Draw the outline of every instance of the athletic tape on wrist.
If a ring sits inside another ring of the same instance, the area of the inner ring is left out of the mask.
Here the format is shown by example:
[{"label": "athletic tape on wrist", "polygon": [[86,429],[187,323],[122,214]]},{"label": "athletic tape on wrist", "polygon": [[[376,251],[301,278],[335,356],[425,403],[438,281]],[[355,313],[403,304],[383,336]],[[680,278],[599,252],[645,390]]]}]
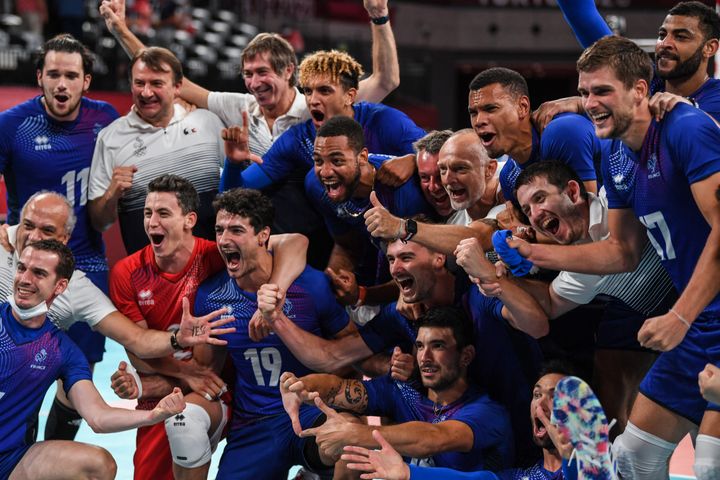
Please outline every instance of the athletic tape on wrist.
[{"label": "athletic tape on wrist", "polygon": [[127,365],[126,372],[130,374],[134,379],[136,383],[138,391],[138,396],[137,398],[138,400],[142,398],[142,383],[141,379],[138,374],[137,371],[133,365],[128,363]]}]

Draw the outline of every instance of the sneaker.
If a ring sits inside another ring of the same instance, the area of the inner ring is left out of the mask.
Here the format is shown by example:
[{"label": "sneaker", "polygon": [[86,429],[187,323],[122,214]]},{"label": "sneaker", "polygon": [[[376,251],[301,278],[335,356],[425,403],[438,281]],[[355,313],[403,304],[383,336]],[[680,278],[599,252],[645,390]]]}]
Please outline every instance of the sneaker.
[{"label": "sneaker", "polygon": [[574,450],[573,454],[576,458],[578,471],[578,480],[617,480],[616,470],[610,454],[610,443],[608,435],[610,427],[600,403],[588,384],[576,377],[570,376],[562,379],[557,385],[555,390],[551,422],[558,426],[559,430],[569,438]]}]

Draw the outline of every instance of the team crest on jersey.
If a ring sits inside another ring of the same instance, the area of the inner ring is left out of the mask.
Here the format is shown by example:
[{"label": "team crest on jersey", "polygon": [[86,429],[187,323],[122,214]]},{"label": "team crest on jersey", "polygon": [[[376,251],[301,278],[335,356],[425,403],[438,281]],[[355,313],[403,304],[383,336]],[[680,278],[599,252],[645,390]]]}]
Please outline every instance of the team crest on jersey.
[{"label": "team crest on jersey", "polygon": [[43,365],[39,365],[39,364],[44,363],[48,356],[47,352],[44,348],[34,356],[35,364],[30,364],[30,368],[35,369],[41,370],[45,370],[47,366]]},{"label": "team crest on jersey", "polygon": [[656,153],[652,153],[648,159],[647,163],[648,173],[647,179],[651,179],[656,178],[660,176],[658,169],[657,161],[657,157]]},{"label": "team crest on jersey", "polygon": [[283,312],[288,319],[292,319],[296,317],[296,315],[292,312],[293,310],[293,306],[291,301],[286,298],[285,302],[283,306]]},{"label": "team crest on jersey", "polygon": [[133,155],[139,157],[144,156],[147,151],[147,147],[144,144],[143,140],[138,136],[133,143],[133,146],[134,150]]},{"label": "team crest on jersey", "polygon": [[35,142],[34,149],[36,151],[46,151],[52,148],[49,137],[45,135],[39,135],[34,138],[34,144]]},{"label": "team crest on jersey", "polygon": [[138,305],[143,306],[154,305],[155,303],[153,298],[153,292],[149,290],[142,290],[137,293],[138,301]]}]

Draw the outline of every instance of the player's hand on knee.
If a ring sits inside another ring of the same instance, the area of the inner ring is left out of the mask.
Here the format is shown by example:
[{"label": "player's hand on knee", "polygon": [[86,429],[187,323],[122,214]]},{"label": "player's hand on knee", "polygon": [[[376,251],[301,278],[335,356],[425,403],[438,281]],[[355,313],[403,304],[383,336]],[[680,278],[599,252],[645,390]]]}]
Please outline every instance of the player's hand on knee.
[{"label": "player's hand on knee", "polygon": [[0,246],[5,250],[10,253],[14,253],[14,248],[9,241],[9,237],[8,233],[9,225],[7,223],[0,225]]},{"label": "player's hand on knee", "polygon": [[248,325],[248,333],[251,340],[258,342],[269,336],[272,331],[272,327],[264,318],[262,313],[258,308],[253,315]]},{"label": "player's hand on knee", "polygon": [[137,399],[141,393],[136,379],[137,374],[134,375],[128,371],[128,364],[122,360],[119,364],[118,369],[111,377],[111,387],[117,396],[123,399]]},{"label": "player's hand on knee", "polygon": [[647,319],[643,324],[638,333],[638,340],[641,346],[651,349],[661,351],[668,351],[676,347],[683,339],[689,327],[672,312],[669,312],[663,315]]},{"label": "player's hand on knee", "polygon": [[720,368],[712,364],[707,364],[704,370],[699,373],[698,377],[698,381],[701,393],[706,400],[720,405]]},{"label": "player's hand on knee", "polygon": [[161,399],[153,410],[153,416],[156,423],[170,417],[178,414],[185,410],[186,405],[184,397],[180,388],[175,387],[172,393]]},{"label": "player's hand on knee", "polygon": [[227,391],[227,387],[225,383],[211,368],[198,364],[195,360],[184,362],[183,373],[183,379],[190,389],[210,401],[218,399],[221,395]]},{"label": "player's hand on knee", "polygon": [[282,308],[284,304],[285,294],[276,284],[264,284],[258,289],[257,296],[258,308],[262,314],[263,318],[272,325],[275,320],[282,312]]},{"label": "player's hand on knee", "polygon": [[391,365],[390,374],[393,379],[401,381],[407,381],[412,377],[415,367],[415,358],[412,354],[403,353],[400,347],[396,346],[393,351],[391,358]]}]

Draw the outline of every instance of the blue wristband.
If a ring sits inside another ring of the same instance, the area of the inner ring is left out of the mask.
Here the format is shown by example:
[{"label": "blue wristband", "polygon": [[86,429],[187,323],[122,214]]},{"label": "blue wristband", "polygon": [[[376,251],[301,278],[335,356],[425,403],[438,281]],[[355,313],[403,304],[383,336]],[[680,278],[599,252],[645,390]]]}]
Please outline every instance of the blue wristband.
[{"label": "blue wristband", "polygon": [[521,256],[517,249],[510,247],[507,243],[507,239],[511,237],[513,233],[509,230],[502,230],[494,232],[492,240],[495,250],[497,253],[515,276],[524,276],[529,273],[533,266],[533,263]]}]

